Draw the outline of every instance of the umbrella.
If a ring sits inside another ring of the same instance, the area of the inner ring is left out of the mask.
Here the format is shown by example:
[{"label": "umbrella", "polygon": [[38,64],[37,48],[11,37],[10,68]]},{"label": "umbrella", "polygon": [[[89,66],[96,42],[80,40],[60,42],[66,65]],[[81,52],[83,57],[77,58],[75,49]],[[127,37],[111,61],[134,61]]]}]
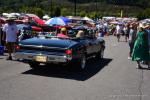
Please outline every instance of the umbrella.
[{"label": "umbrella", "polygon": [[17,26],[18,30],[31,30],[31,27],[27,25],[23,24],[18,24]]},{"label": "umbrella", "polygon": [[45,22],[41,19],[37,18],[33,18],[33,22],[34,20],[37,24],[41,25],[45,25]]},{"label": "umbrella", "polygon": [[20,20],[18,19],[14,21],[18,24],[22,24],[23,22],[23,20]]},{"label": "umbrella", "polygon": [[42,28],[36,26],[32,26],[32,30],[35,31],[39,32],[42,31]]},{"label": "umbrella", "polygon": [[93,20],[87,17],[83,17],[82,20],[93,22]]},{"label": "umbrella", "polygon": [[120,22],[116,21],[111,21],[110,24],[118,24]]},{"label": "umbrella", "polygon": [[61,29],[62,28],[71,29],[71,27],[69,26],[61,26],[57,25],[52,27],[55,29]]},{"label": "umbrella", "polygon": [[55,18],[52,18],[45,22],[47,23],[44,24],[51,25],[58,25],[63,26],[67,25],[67,22],[66,22],[62,19],[58,17],[53,17]]},{"label": "umbrella", "polygon": [[33,14],[25,14],[29,17],[34,18],[39,18],[40,19],[37,15]]},{"label": "umbrella", "polygon": [[5,23],[6,21],[6,19],[1,17],[0,18],[0,23]]},{"label": "umbrella", "polygon": [[66,17],[60,16],[62,17],[57,17],[60,18],[65,22],[67,23],[70,22],[72,21]]},{"label": "umbrella", "polygon": [[83,25],[79,26],[77,26],[72,29],[80,30],[84,30],[89,28],[88,27]]},{"label": "umbrella", "polygon": [[42,17],[44,18],[42,19],[46,19],[46,20],[51,18],[47,15],[46,15]]}]

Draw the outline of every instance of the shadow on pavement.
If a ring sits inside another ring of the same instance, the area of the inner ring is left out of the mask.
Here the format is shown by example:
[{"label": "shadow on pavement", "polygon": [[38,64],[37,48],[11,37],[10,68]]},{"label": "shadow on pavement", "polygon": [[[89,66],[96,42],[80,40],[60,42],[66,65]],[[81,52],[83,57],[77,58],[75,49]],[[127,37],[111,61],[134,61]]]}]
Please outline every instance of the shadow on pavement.
[{"label": "shadow on pavement", "polygon": [[140,68],[140,70],[150,70],[149,68],[145,68],[144,67]]},{"label": "shadow on pavement", "polygon": [[[105,67],[113,60],[111,59],[106,58],[100,61],[98,61],[92,60],[93,59],[87,61],[87,67],[86,69],[82,71],[76,68],[66,68],[61,66],[53,65],[49,65],[48,69],[46,66],[43,66],[43,68],[35,69],[37,70],[33,69],[32,69],[22,73],[23,74],[39,75],[40,76],[53,77],[58,78],[71,79],[80,81],[84,81],[89,79],[90,78],[95,75]],[[44,68],[45,67],[47,68]]]}]

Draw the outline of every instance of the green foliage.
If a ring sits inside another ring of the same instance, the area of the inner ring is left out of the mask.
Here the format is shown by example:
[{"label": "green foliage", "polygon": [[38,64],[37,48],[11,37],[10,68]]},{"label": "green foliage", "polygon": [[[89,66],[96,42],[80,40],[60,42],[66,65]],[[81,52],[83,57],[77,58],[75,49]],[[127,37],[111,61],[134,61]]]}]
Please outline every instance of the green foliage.
[{"label": "green foliage", "polygon": [[42,8],[33,7],[29,7],[23,6],[20,10],[19,12],[28,13],[33,13],[39,16],[40,17],[42,17],[44,14],[45,13],[44,10],[40,9]]},{"label": "green foliage", "polygon": [[109,3],[111,3],[119,5],[126,5],[137,6],[144,7],[148,7],[150,2],[149,0],[105,0]]},{"label": "green foliage", "polygon": [[85,17],[86,16],[86,12],[85,11],[81,11],[80,14],[81,17]]},{"label": "green foliage", "polygon": [[138,13],[137,18],[140,20],[147,18],[150,18],[150,8],[148,8],[143,11]]},{"label": "green foliage", "polygon": [[77,5],[77,16],[83,16],[81,17],[87,16],[93,18],[97,18],[104,16],[119,16],[120,9],[123,9],[125,17],[126,16],[133,16],[137,15],[139,17],[149,17],[149,13],[150,11],[145,8],[150,8],[150,0],[6,0],[0,0],[0,12],[8,12],[6,13],[13,12],[19,12],[30,13],[34,13],[40,16],[40,17],[46,13],[47,14],[51,15],[51,17],[53,16],[57,16],[64,15],[62,16],[74,15],[74,7],[75,1],[76,1]]},{"label": "green foliage", "polygon": [[18,10],[20,11],[18,12],[22,12],[25,13],[29,12],[29,9],[31,8],[24,6]]},{"label": "green foliage", "polygon": [[54,11],[54,16],[58,17],[59,16],[61,15],[61,9],[58,7],[56,7]]},{"label": "green foliage", "polygon": [[61,16],[67,16],[71,15],[70,12],[72,11],[70,11],[66,8],[62,8],[61,11]]},{"label": "green foliage", "polygon": [[93,19],[95,19],[96,15],[96,12],[91,12],[88,16]]},{"label": "green foliage", "polygon": [[39,16],[40,17],[44,16],[44,11],[40,8],[34,8],[34,10],[35,14]]}]

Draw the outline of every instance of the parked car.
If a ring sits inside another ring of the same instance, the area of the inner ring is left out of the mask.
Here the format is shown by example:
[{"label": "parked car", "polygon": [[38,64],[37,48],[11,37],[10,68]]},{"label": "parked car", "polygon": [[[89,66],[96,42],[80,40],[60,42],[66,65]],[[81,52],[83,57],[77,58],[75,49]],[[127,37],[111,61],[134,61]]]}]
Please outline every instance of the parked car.
[{"label": "parked car", "polygon": [[74,65],[79,68],[84,69],[86,68],[86,63],[87,59],[95,57],[97,59],[102,59],[104,55],[105,46],[105,42],[104,39],[100,38],[98,39],[92,35],[85,35],[85,37],[83,38],[68,38],[66,39],[54,36],[49,36],[48,38],[45,34],[44,36],[36,37],[20,41],[17,47],[15,48],[17,49],[15,55],[16,60],[17,60],[28,63],[29,64],[31,68],[36,69],[34,68],[39,68],[39,65],[40,63],[45,64],[50,64],[52,63],[64,65]]}]

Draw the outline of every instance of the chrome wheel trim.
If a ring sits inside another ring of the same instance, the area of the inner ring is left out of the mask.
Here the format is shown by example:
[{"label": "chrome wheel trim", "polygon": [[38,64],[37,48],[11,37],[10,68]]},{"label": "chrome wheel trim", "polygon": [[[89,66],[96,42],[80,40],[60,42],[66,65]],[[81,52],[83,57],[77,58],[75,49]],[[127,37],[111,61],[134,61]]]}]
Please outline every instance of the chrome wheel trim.
[{"label": "chrome wheel trim", "polygon": [[81,60],[81,68],[84,69],[86,64],[86,57],[84,55]]},{"label": "chrome wheel trim", "polygon": [[103,58],[104,56],[104,50],[102,50],[100,54],[100,57]]}]

